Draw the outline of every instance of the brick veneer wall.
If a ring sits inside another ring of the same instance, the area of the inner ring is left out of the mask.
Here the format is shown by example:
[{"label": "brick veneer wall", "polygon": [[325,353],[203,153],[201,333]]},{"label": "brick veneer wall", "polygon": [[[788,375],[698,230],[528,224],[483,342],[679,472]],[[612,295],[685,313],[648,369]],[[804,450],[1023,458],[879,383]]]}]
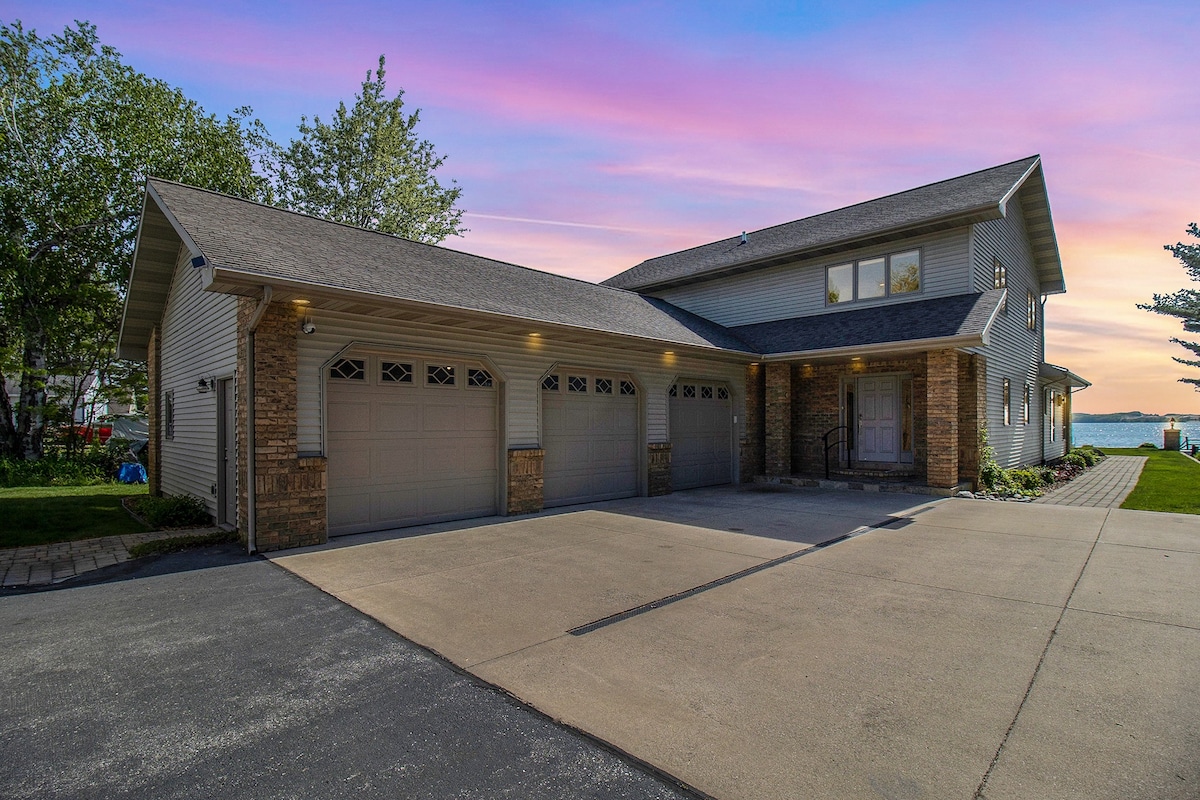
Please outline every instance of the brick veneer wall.
[{"label": "brick veneer wall", "polygon": [[[920,477],[925,474],[927,458],[926,437],[926,364],[923,356],[855,361],[852,365],[836,364],[808,366],[796,365],[794,384],[795,388],[792,419],[793,441],[793,472],[804,475],[824,475],[824,434],[840,424],[841,382],[842,377],[858,377],[873,374],[908,373],[913,381],[913,472]],[[830,451],[831,464],[836,464],[836,449]]]},{"label": "brick veneer wall", "polygon": [[760,363],[746,366],[745,381],[745,406],[740,444],[740,476],[743,483],[752,482],[756,476],[765,474],[765,422],[764,409],[765,387],[765,371]]},{"label": "brick veneer wall", "polygon": [[982,355],[960,353],[958,358],[959,412],[959,456],[958,473],[960,482],[970,482],[973,488],[978,488],[979,476],[980,428],[986,421],[986,360]]},{"label": "brick veneer wall", "polygon": [[544,503],[544,449],[509,449],[507,456],[507,514],[512,515],[534,513],[542,511]]},{"label": "brick veneer wall", "polygon": [[[297,333],[300,325],[296,310],[286,304],[272,304],[266,311],[255,333],[255,397],[256,547],[259,552],[324,543],[327,538],[326,499],[326,460],[322,457],[299,458],[297,434]],[[239,494],[238,525],[243,541],[247,534],[247,424],[246,414],[248,350],[247,327],[258,303],[254,299],[239,298],[238,329],[237,407]]]},{"label": "brick veneer wall", "polygon": [[672,490],[671,481],[671,457],[672,445],[668,441],[658,443],[649,443],[647,448],[648,452],[648,487],[647,494],[652,497],[670,494]]},{"label": "brick veneer wall", "polygon": [[792,469],[792,364],[774,362],[766,365],[764,399],[765,441],[765,473],[771,476],[790,476]]},{"label": "brick veneer wall", "polygon": [[152,331],[148,344],[147,361],[148,393],[147,412],[148,434],[147,461],[147,481],[149,495],[161,496],[161,460],[162,434],[161,405],[164,399],[160,396],[161,374],[161,358],[159,342],[159,330],[156,326]]},{"label": "brick veneer wall", "polygon": [[927,390],[928,414],[928,431],[927,435],[928,457],[926,477],[929,486],[943,488],[951,488],[957,485],[959,478],[959,364],[958,353],[953,350],[937,350],[926,353],[928,376]]}]

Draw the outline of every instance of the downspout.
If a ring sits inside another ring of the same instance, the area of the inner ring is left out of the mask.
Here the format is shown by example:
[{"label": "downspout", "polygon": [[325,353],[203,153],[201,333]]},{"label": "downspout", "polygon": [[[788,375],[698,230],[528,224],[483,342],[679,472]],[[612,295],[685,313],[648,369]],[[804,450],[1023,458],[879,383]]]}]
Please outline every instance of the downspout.
[{"label": "downspout", "polygon": [[265,314],[273,294],[271,285],[264,285],[261,299],[247,326],[247,441],[246,445],[247,457],[247,546],[249,554],[256,554],[256,499],[255,406],[255,331]]}]

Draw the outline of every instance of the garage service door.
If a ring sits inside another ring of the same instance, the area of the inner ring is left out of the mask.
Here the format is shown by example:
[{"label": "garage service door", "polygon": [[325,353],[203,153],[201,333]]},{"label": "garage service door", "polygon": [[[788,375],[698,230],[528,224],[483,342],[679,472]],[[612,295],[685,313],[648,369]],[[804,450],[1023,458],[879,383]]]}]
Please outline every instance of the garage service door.
[{"label": "garage service door", "polygon": [[543,379],[542,390],[544,469],[544,503],[546,507],[634,496],[638,495],[638,401],[636,388],[632,381],[615,376],[564,370]]},{"label": "garage service door", "polygon": [[329,534],[336,535],[494,514],[498,505],[498,424],[496,379],[482,364],[463,361],[363,354],[340,359],[330,366],[326,375],[328,510]]},{"label": "garage service door", "polygon": [[732,411],[730,393],[725,386],[697,381],[679,381],[669,389],[672,490],[727,484],[732,482]]}]

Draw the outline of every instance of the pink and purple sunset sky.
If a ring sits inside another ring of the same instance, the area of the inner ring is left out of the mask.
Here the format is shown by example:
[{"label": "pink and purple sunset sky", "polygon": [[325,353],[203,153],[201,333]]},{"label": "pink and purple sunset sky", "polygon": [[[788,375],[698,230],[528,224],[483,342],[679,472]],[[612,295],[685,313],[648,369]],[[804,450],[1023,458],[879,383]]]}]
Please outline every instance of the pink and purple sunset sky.
[{"label": "pink and purple sunset sky", "polygon": [[1177,378],[1200,373],[1170,360],[1188,353],[1168,340],[1182,331],[1177,321],[1138,310],[1135,304],[1190,283],[1163,245],[1183,239],[1186,224],[1200,219],[1200,94],[1196,90],[1194,3],[793,2],[789,3],[551,2],[220,2],[201,3],[22,1],[5,3],[0,18],[55,34],[75,19],[92,21],[133,67],[179,87],[215,114],[249,104],[278,141],[290,140],[301,115],[328,117],[339,100],[351,101],[367,71],[387,55],[389,89],[404,88],[407,106],[422,109],[419,133],[449,157],[438,177],[459,182],[469,233],[446,246],[575,277],[598,281],[650,257],[1041,153],[1069,292],[1047,300],[1047,360],[1068,367],[1095,384],[1075,398],[1076,412],[1200,413],[1200,396]]}]

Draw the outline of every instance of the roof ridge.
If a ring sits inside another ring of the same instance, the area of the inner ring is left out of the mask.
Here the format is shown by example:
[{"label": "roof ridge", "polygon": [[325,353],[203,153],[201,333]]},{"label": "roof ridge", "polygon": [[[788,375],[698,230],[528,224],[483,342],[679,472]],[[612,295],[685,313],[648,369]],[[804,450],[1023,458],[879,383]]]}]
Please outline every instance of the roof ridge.
[{"label": "roof ridge", "polygon": [[147,183],[152,182],[169,184],[189,190],[208,194],[262,208],[271,211],[289,214],[305,219],[336,226],[350,230],[377,235],[419,246],[453,253],[486,262],[506,266],[606,290],[641,296],[638,292],[570,276],[526,266],[440,245],[422,242],[393,234],[349,224],[243,197],[167,179],[152,176],[147,178]]},{"label": "roof ridge", "polygon": [[[887,194],[796,219],[768,226],[752,231],[748,231],[745,235],[750,236],[794,224],[817,219],[829,215],[844,212],[851,209],[928,188],[998,170],[1020,163],[1040,160],[1040,153],[1028,156],[1000,164]],[[610,280],[638,267],[666,258],[683,254],[695,250],[738,239],[739,234],[726,238],[718,239],[643,260],[638,264],[611,277]]]}]

